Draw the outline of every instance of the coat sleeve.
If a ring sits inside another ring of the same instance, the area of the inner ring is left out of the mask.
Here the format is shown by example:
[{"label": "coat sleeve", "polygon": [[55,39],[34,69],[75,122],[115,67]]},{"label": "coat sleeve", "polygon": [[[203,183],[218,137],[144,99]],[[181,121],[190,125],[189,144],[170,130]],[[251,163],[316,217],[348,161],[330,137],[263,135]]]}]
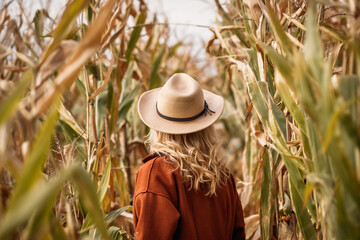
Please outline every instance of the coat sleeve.
[{"label": "coat sleeve", "polygon": [[133,208],[134,206],[134,221],[135,235],[137,240],[148,239],[154,239],[163,240],[173,239],[173,236],[177,228],[179,217],[180,219],[180,214],[168,198],[162,195],[150,192],[145,192],[138,194],[134,200]]}]

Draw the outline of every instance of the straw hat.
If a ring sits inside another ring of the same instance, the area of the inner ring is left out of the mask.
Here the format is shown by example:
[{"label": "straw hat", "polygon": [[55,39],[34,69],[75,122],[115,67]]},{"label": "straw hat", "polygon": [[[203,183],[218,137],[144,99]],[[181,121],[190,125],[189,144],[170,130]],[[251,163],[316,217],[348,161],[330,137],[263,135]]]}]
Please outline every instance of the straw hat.
[{"label": "straw hat", "polygon": [[158,131],[173,134],[183,134],[195,132],[204,129],[214,123],[220,116],[223,110],[224,105],[224,101],[222,97],[201,88],[197,81],[185,73],[176,73],[167,81],[163,87],[144,92],[141,96],[138,103],[138,110],[141,120],[149,127]]}]

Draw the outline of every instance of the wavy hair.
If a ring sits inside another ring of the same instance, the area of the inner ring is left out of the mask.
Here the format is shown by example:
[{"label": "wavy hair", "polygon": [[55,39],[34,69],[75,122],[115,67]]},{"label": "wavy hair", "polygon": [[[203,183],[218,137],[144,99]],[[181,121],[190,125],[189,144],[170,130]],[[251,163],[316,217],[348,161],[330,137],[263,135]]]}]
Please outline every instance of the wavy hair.
[{"label": "wavy hair", "polygon": [[146,142],[149,146],[150,152],[168,156],[165,160],[175,167],[175,170],[179,169],[186,187],[187,185],[188,190],[192,189],[203,192],[207,196],[216,195],[217,188],[225,184],[230,174],[226,167],[226,161],[224,157],[224,150],[213,126],[212,126],[200,131],[188,134],[170,134],[161,132],[151,129]]}]

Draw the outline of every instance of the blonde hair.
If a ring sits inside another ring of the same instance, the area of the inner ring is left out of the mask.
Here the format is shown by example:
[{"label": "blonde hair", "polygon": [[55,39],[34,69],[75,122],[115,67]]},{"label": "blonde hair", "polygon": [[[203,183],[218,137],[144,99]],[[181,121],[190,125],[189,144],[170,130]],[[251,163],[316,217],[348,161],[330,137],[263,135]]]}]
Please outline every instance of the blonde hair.
[{"label": "blonde hair", "polygon": [[227,180],[229,176],[229,172],[226,167],[226,161],[224,158],[224,151],[213,126],[207,128],[198,132],[187,134],[170,134],[161,132],[151,129],[147,141],[151,153],[155,153],[167,156],[166,161],[173,165],[175,170],[180,169],[184,184],[188,187],[189,190],[193,188],[197,191],[202,191],[207,196],[216,195],[217,188],[224,184]]}]

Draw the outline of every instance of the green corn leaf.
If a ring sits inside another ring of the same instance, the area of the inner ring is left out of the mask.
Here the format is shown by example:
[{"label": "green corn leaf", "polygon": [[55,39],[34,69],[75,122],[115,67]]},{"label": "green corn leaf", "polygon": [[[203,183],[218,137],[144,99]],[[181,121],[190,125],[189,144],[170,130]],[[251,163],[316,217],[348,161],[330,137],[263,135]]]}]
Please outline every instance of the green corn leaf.
[{"label": "green corn leaf", "polygon": [[[127,48],[125,55],[125,57],[128,63],[129,63],[131,55],[140,37],[141,32],[143,27],[142,25],[145,21],[147,16],[147,14],[145,10],[141,12],[137,19],[136,24],[131,34]],[[137,26],[138,25],[140,26]]]},{"label": "green corn leaf", "polygon": [[273,221],[273,213],[274,209],[273,202],[274,204],[273,198],[273,194],[272,173],[273,173],[268,152],[266,149],[263,156],[263,180],[261,184],[260,207],[260,216],[261,238],[264,239],[272,239]]},{"label": "green corn leaf", "polygon": [[86,140],[88,137],[84,129],[81,128],[81,127],[76,121],[72,114],[66,108],[62,102],[61,102],[59,106],[58,111],[62,120],[63,121],[77,133],[77,135],[81,137]]},{"label": "green corn leaf", "polygon": [[275,74],[275,82],[276,88],[280,95],[282,100],[288,109],[302,132],[306,135],[307,135],[306,131],[305,120],[304,115],[300,109],[288,87],[281,75],[277,74]]},{"label": "green corn leaf", "polygon": [[131,107],[134,102],[136,95],[137,95],[140,88],[140,85],[138,85],[128,93],[125,100],[120,104],[119,109],[118,123],[116,127],[117,131],[121,125],[121,124],[125,119],[127,114]]},{"label": "green corn leaf", "polygon": [[4,123],[7,120],[16,112],[18,103],[20,102],[22,97],[23,97],[29,86],[29,85],[33,78],[33,73],[31,69],[24,73],[19,83],[15,85],[13,89],[11,91],[8,96],[7,96],[2,100],[2,104],[0,104],[0,125]]},{"label": "green corn leaf", "polygon": [[344,188],[344,192],[353,199],[354,202],[357,206],[360,210],[360,191],[357,189],[360,189],[360,183],[357,178],[356,173],[347,156],[343,145],[340,136],[335,135],[331,142],[327,151],[330,155],[329,160],[336,177],[342,183]]},{"label": "green corn leaf", "polygon": [[277,125],[275,118],[271,111],[269,111],[270,119],[270,131],[273,137],[275,144],[278,148],[280,150],[280,154],[289,173],[290,178],[292,179],[293,185],[298,193],[304,204],[307,208],[313,219],[317,219],[314,202],[311,197],[305,201],[305,186],[303,178],[301,175],[300,170],[306,171],[302,163],[295,159],[292,159],[292,155],[288,148],[287,148],[285,140],[282,136]]},{"label": "green corn leaf", "polygon": [[54,214],[51,214],[50,219],[50,232],[53,239],[54,240],[66,240],[68,239],[64,230],[62,226],[56,218]]},{"label": "green corn leaf", "polygon": [[305,206],[302,198],[300,194],[294,186],[294,183],[291,178],[289,179],[290,185],[289,183],[291,196],[295,208],[297,220],[298,225],[304,239],[309,240],[316,240],[317,238],[316,232],[314,227],[311,221],[309,213],[308,214],[307,209]]},{"label": "green corn leaf", "polygon": [[[109,89],[107,84],[104,89],[96,96],[95,101],[95,120],[96,124],[97,136],[100,136],[101,132],[103,132],[104,128],[104,123],[106,116],[107,109],[108,91]],[[101,85],[100,81],[98,81],[98,85],[100,86]]]},{"label": "green corn leaf", "polygon": [[84,85],[82,81],[78,78],[76,78],[75,82],[77,87],[78,87],[79,90],[82,95],[82,96],[86,97],[86,90]]},{"label": "green corn leaf", "polygon": [[336,229],[335,226],[333,232],[338,239],[360,239],[360,231],[358,231],[359,215],[359,208],[355,209],[351,206],[354,205],[348,202],[346,198],[346,194],[340,188],[336,193],[336,210],[337,216],[333,218],[336,222],[335,223]]},{"label": "green corn leaf", "polygon": [[174,56],[177,51],[179,48],[180,47],[183,45],[182,42],[180,42],[176,44],[172,47],[171,48],[169,51],[169,52],[166,58],[169,59]]},{"label": "green corn leaf", "polygon": [[120,240],[121,239],[121,235],[120,231],[121,229],[117,227],[113,226],[111,226],[108,230],[108,232],[111,238],[112,239],[116,240]]},{"label": "green corn leaf", "polygon": [[[126,206],[130,204],[130,199],[128,186],[126,177],[123,169],[119,169],[115,171],[114,170],[114,175],[113,175],[115,179],[115,186],[118,192],[118,194],[120,201],[120,206]],[[113,159],[113,164],[115,168],[119,168],[122,166],[119,159],[115,157]]]},{"label": "green corn leaf", "polygon": [[[358,96],[357,89],[357,88],[360,84],[360,76],[350,75],[348,76],[344,76],[340,77],[339,82],[340,86],[339,84],[338,90],[341,94],[345,101],[349,100]],[[351,115],[353,116],[357,115],[355,114],[356,110],[356,106],[353,106],[351,110]]]},{"label": "green corn leaf", "polygon": [[[245,157],[245,161],[247,166],[250,166],[251,158],[252,160],[251,151],[251,140],[252,138],[250,134],[250,131],[248,131],[247,135],[247,139],[249,139],[249,141],[247,145],[246,143]],[[250,174],[250,167],[247,168],[248,170],[247,174]]]},{"label": "green corn leaf", "polygon": [[[310,143],[309,138],[309,134],[310,133],[306,132],[307,135],[305,135],[305,133],[301,131],[301,136],[304,152],[306,158],[309,159],[313,159],[313,157],[311,151]],[[309,168],[311,171],[314,169],[309,167]],[[305,121],[307,121],[307,118],[305,118]]]},{"label": "green corn leaf", "polygon": [[331,116],[326,132],[326,134],[325,138],[323,142],[324,147],[325,151],[328,147],[332,138],[336,128],[336,124],[340,116],[344,115],[344,113],[346,110],[357,102],[360,101],[360,96],[356,98],[354,98],[349,100],[343,104],[337,109],[335,111]]},{"label": "green corn leaf", "polygon": [[128,240],[127,235],[126,237],[127,232],[126,231],[114,226],[111,226],[108,230],[110,237],[115,240]]},{"label": "green corn leaf", "polygon": [[257,81],[261,81],[259,72],[259,67],[257,57],[257,52],[256,48],[252,48],[248,50],[247,49],[248,59],[248,63],[252,71],[255,76]]},{"label": "green corn leaf", "polygon": [[27,223],[33,214],[37,214],[45,212],[50,212],[51,208],[55,204],[56,198],[64,182],[70,179],[76,185],[80,195],[81,196],[86,199],[85,205],[89,215],[91,216],[104,239],[109,239],[106,226],[103,220],[103,215],[99,205],[98,197],[95,190],[95,186],[85,170],[81,167],[77,165],[73,165],[59,172],[58,176],[47,182],[43,180],[38,181],[36,185],[27,192],[22,194],[18,201],[16,208],[8,209],[1,225],[0,226],[0,239],[5,239],[19,227]]},{"label": "green corn leaf", "polygon": [[13,195],[9,203],[9,209],[17,208],[19,200],[23,194],[30,190],[35,183],[37,179],[41,176],[42,169],[48,153],[50,148],[51,138],[55,125],[58,119],[57,105],[59,105],[59,98],[55,103],[49,114],[46,119],[38,134],[29,154],[25,157],[24,164],[23,168],[16,185]]},{"label": "green corn leaf", "polygon": [[49,56],[59,45],[60,43],[66,36],[71,30],[74,23],[75,22],[77,17],[81,12],[88,4],[90,0],[78,0],[76,1],[72,1],[67,7],[64,12],[60,21],[55,29],[53,33],[53,37],[51,41],[42,55],[39,60],[38,66],[41,66],[42,64]]},{"label": "green corn leaf", "polygon": [[[127,206],[114,210],[106,215],[104,218],[104,221],[108,224],[110,224],[116,219],[123,213],[128,210],[132,210],[132,206]],[[89,218],[82,227],[83,231],[90,227],[92,223]]]},{"label": "green corn leaf", "polygon": [[93,20],[93,16],[94,12],[92,7],[90,5],[87,9],[87,17],[89,22],[91,22]]},{"label": "green corn leaf", "polygon": [[293,58],[295,63],[294,66],[297,66],[292,69],[293,75],[292,79],[285,79],[291,89],[295,95],[299,100],[304,110],[314,122],[318,122],[320,118],[319,110],[322,106],[321,107],[322,100],[319,95],[321,88],[317,81],[315,81],[311,75],[310,71],[305,60],[303,56],[298,53],[297,52],[296,57]]},{"label": "green corn leaf", "polygon": [[[239,4],[238,9],[239,7],[241,12],[243,19],[242,17],[243,21],[244,25],[245,25],[245,29],[248,35],[251,36],[253,33],[252,25],[249,24],[249,19],[246,13],[244,3],[243,1],[238,1],[237,3]],[[254,43],[252,42],[251,42],[252,44]]]},{"label": "green corn leaf", "polygon": [[92,220],[97,228],[105,239],[109,239],[107,232],[106,226],[103,220],[103,214],[99,204],[99,198],[97,193],[96,193],[94,185],[87,172],[81,167],[77,167],[75,172],[72,176],[72,179],[77,187],[77,188],[83,199],[85,199],[84,204]]},{"label": "green corn leaf", "polygon": [[40,9],[42,10],[37,10],[33,19],[34,27],[35,27],[35,31],[36,35],[38,38],[43,36],[44,26],[44,17],[48,16],[47,11],[44,9]]},{"label": "green corn leaf", "polygon": [[283,138],[286,139],[286,120],[283,112],[278,108],[274,102],[274,101],[269,92],[268,85],[266,82],[257,82],[257,84],[266,100],[267,99],[268,99],[267,102],[270,102],[271,106],[272,113],[274,116],[280,131],[281,131],[282,135]]},{"label": "green corn leaf", "polygon": [[24,231],[23,238],[24,240],[28,240],[44,238],[44,235],[53,235],[52,231],[56,231],[56,234],[58,234],[58,239],[67,239],[64,230],[57,220],[53,213],[51,204],[54,204],[55,200],[53,199],[56,198],[58,194],[54,194],[53,197],[49,197],[47,202],[48,206],[40,209],[34,209],[34,212],[30,218]]},{"label": "green corn leaf", "polygon": [[109,183],[111,170],[111,156],[110,153],[106,161],[106,165],[104,170],[101,182],[98,190],[98,194],[100,199],[100,204],[102,203],[107,191]]},{"label": "green corn leaf", "polygon": [[[100,184],[100,185],[97,191],[98,196],[99,200],[99,205],[101,205],[105,197],[106,193],[107,192],[110,179],[111,167],[111,155],[109,155],[106,161],[106,165],[103,174]],[[92,218],[88,215],[87,215],[85,220],[83,224],[81,229],[84,230],[85,230],[90,227],[93,223],[93,222]]]},{"label": "green corn leaf", "polygon": [[268,107],[267,100],[263,94],[262,93],[257,83],[255,82],[251,82],[247,84],[249,91],[249,93],[253,102],[255,108],[264,121],[268,121],[269,117],[268,116]]},{"label": "green corn leaf", "polygon": [[138,94],[141,87],[140,83],[136,81],[133,81],[131,77],[127,78],[126,76],[125,81],[122,82],[123,86],[122,87],[122,91],[119,102],[118,111],[118,118],[116,128],[116,130],[118,130],[120,126],[125,119],[127,114],[135,100],[135,99]]},{"label": "green corn leaf", "polygon": [[269,120],[269,109],[268,105],[271,104],[272,106],[271,110],[272,110],[279,127],[279,129],[281,133],[283,138],[285,139],[286,135],[286,120],[283,113],[277,107],[270,96],[267,88],[267,84],[264,82],[252,82],[247,84],[251,98],[256,109],[265,122],[264,124],[267,125]]},{"label": "green corn leaf", "polygon": [[[232,19],[231,18],[225,10],[223,9],[222,4],[220,4],[219,0],[215,0],[215,2],[216,6],[226,25],[233,25]],[[249,48],[250,47],[246,39],[242,33],[241,31],[236,29],[236,30],[233,31],[234,33],[237,37],[242,43],[245,47]]]},{"label": "green corn leaf", "polygon": [[65,138],[68,143],[73,143],[74,141],[76,146],[75,150],[80,156],[81,159],[87,159],[87,156],[84,150],[85,148],[85,139],[78,135],[76,131],[75,131],[65,122],[60,119],[59,120],[58,122],[60,126]]},{"label": "green corn leaf", "polygon": [[153,89],[160,86],[160,78],[158,72],[159,68],[166,50],[166,45],[164,44],[159,51],[158,55],[155,58],[152,64],[150,78],[150,89]]},{"label": "green corn leaf", "polygon": [[[336,183],[330,174],[326,173],[320,173],[315,170],[314,172],[309,174],[306,176],[307,184],[307,189],[314,189],[313,193],[319,200],[320,198],[323,205],[326,210],[326,219],[320,218],[322,226],[326,225],[326,234],[334,234],[337,230],[338,227],[336,214],[334,206],[335,202],[328,196],[334,196],[334,193],[337,191],[338,187]],[[325,233],[325,231],[322,232]]]},{"label": "green corn leaf", "polygon": [[292,43],[289,39],[279,21],[276,16],[275,12],[274,11],[270,6],[266,7],[264,3],[261,1],[259,1],[260,8],[263,9],[263,12],[265,16],[270,23],[272,29],[274,33],[276,38],[280,43],[280,45],[282,49],[286,53],[291,53],[292,51]]},{"label": "green corn leaf", "polygon": [[112,222],[124,212],[128,210],[131,210],[132,207],[130,206],[126,206],[121,208],[120,208],[113,211],[107,214],[104,219],[106,222],[110,223]]},{"label": "green corn leaf", "polygon": [[339,120],[341,131],[341,135],[344,142],[345,148],[347,155],[348,156],[352,166],[356,166],[356,149],[360,148],[360,129],[357,127],[356,122],[354,122],[350,115],[345,113],[345,114],[340,116]]},{"label": "green corn leaf", "polygon": [[314,163],[315,171],[319,173],[329,173],[330,171],[330,167],[329,162],[327,157],[322,151],[322,146],[318,132],[318,131],[311,119],[307,118],[306,121],[306,131],[309,135],[308,139],[309,143],[309,148],[311,152],[312,159]]},{"label": "green corn leaf", "polygon": [[27,223],[33,214],[38,214],[45,211],[48,211],[52,206],[55,201],[56,197],[61,185],[61,180],[57,179],[49,182],[42,181],[38,183],[32,188],[28,191],[23,193],[17,200],[17,205],[13,208],[9,208],[0,226],[0,238],[5,239],[19,227]]},{"label": "green corn leaf", "polygon": [[304,57],[307,64],[312,74],[317,81],[321,81],[324,69],[323,67],[324,57],[323,52],[323,48],[319,33],[317,29],[318,25],[316,19],[316,11],[314,2],[309,2],[306,21],[305,22],[305,26],[307,31],[305,36],[304,51]]},{"label": "green corn leaf", "polygon": [[[258,82],[255,81],[247,83],[249,92],[255,108],[262,119],[262,121],[268,132],[274,141],[276,146],[279,150],[289,174],[293,181],[298,192],[299,192],[303,195],[305,191],[305,186],[299,170],[306,171],[302,163],[297,160],[292,158],[292,155],[287,146],[284,136],[284,132],[279,128],[278,123],[283,124],[284,120],[276,119],[276,115],[280,113],[272,110],[275,106],[268,93],[266,93],[268,100],[269,98],[270,103],[269,103],[263,93],[266,91],[260,89]],[[310,212],[313,218],[316,219],[315,207],[311,198],[305,203]],[[271,109],[269,108],[269,104],[270,104]]]},{"label": "green corn leaf", "polygon": [[292,69],[294,66],[290,58],[286,58],[277,52],[277,51],[263,43],[259,41],[258,44],[263,50],[268,57],[269,57],[273,64],[277,67],[279,71],[286,80],[289,85],[291,89],[295,89],[295,86],[293,80],[293,76]]}]

